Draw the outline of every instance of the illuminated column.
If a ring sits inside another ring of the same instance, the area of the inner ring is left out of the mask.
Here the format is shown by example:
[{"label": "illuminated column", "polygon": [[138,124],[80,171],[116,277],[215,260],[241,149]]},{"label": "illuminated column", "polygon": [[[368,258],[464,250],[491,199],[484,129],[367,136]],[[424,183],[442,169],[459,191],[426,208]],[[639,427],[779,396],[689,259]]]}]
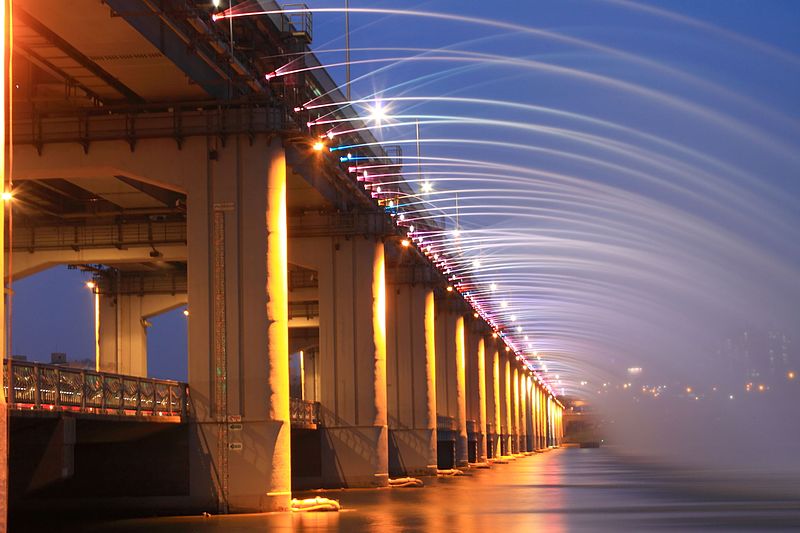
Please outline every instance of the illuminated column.
[{"label": "illuminated column", "polygon": [[485,344],[488,348],[486,352],[487,363],[486,367],[487,387],[487,418],[491,423],[493,430],[491,434],[492,441],[491,446],[491,458],[499,458],[501,454],[500,444],[501,422],[500,380],[499,355],[496,342],[486,340]]},{"label": "illuminated column", "polygon": [[486,401],[485,346],[482,331],[485,326],[480,321],[469,319],[466,331],[466,364],[465,369],[467,378],[466,382],[467,398],[467,417],[473,424],[473,432],[470,436],[470,461],[485,462],[486,458]]},{"label": "illuminated column", "polygon": [[513,452],[513,434],[514,434],[512,397],[513,392],[512,381],[511,365],[507,350],[503,357],[503,401],[503,421],[505,428],[503,433],[503,437],[505,448],[505,454],[510,456]]},{"label": "illuminated column", "polygon": [[129,294],[109,295],[101,292],[98,296],[99,300],[99,327],[98,331],[99,355],[96,368],[100,371],[142,377],[147,377],[147,329],[150,325],[149,319],[153,317],[186,304],[187,300],[186,295],[165,295],[157,294],[147,295]]},{"label": "illuminated column", "polygon": [[529,435],[527,419],[528,407],[527,401],[528,393],[527,381],[528,380],[526,372],[523,369],[520,373],[520,451],[524,453],[529,450],[528,441],[528,433]]},{"label": "illuminated column", "polygon": [[545,435],[543,420],[543,400],[541,384],[537,383],[535,394],[536,408],[536,448],[540,449],[544,448],[544,433]]},{"label": "illuminated column", "polygon": [[387,294],[387,384],[389,439],[389,469],[391,474],[397,476],[435,475],[437,470],[436,393],[435,315],[433,289],[421,284],[397,283],[390,279]]},{"label": "illuminated column", "polygon": [[485,351],[485,339],[481,336],[478,341],[476,362],[477,372],[477,393],[475,396],[478,403],[476,423],[478,434],[477,462],[485,462],[487,458],[487,446],[486,423],[487,416],[486,385],[486,379],[485,362],[486,358]]},{"label": "illuminated column", "polygon": [[514,453],[520,453],[520,440],[521,430],[519,425],[520,417],[520,404],[519,400],[520,396],[519,379],[519,370],[516,363],[512,363],[512,412],[512,421],[513,435],[512,440]]},{"label": "illuminated column", "polygon": [[531,452],[535,450],[535,428],[534,397],[534,383],[533,379],[529,374],[525,378],[525,394],[526,414],[525,418],[526,436],[526,451]]},{"label": "illuminated column", "polygon": [[[451,462],[456,466],[466,466],[468,462],[465,383],[465,347],[464,318],[456,307],[458,303],[445,296],[437,305],[436,322],[436,364],[437,414],[453,426],[451,430],[439,435],[439,446],[445,451],[439,454],[440,459],[439,466],[448,466]],[[448,460],[451,446],[453,447],[452,460]],[[447,433],[453,434],[448,441]]]},{"label": "illuminated column", "polygon": [[[205,141],[197,152],[202,166],[195,170],[188,186],[188,287],[190,314],[188,321],[190,408],[190,492],[194,506],[213,509],[208,502],[215,502],[222,512],[261,512],[288,508],[291,494],[288,352],[288,305],[286,239],[286,169],[284,151],[279,138],[268,141],[232,137],[213,161],[209,161]],[[159,156],[167,162],[169,153]]]},{"label": "illuminated column", "polygon": [[320,412],[322,424],[322,480],[325,487],[379,487],[388,485],[388,446],[386,356],[386,290],[384,245],[378,235],[367,236],[348,235],[319,237],[292,237],[290,244],[291,263],[318,271],[319,280],[319,344]]},{"label": "illuminated column", "polygon": [[[6,90],[9,86],[10,82],[11,35],[11,0],[3,0],[0,10],[0,42],[2,46],[3,79],[0,83],[0,173],[2,173],[2,192],[8,192],[8,176],[6,166],[6,125]],[[0,387],[0,533],[5,533],[7,529],[8,509],[8,460],[9,456],[8,439],[8,418],[7,401],[2,387]],[[3,319],[0,328],[0,360],[4,361],[11,355],[7,353],[6,340],[7,336],[6,327],[7,323],[5,311],[5,298],[0,298],[0,315]],[[0,249],[5,250],[6,210],[6,202],[4,198],[0,203],[0,216],[3,226],[0,231]],[[3,281],[3,287],[6,288],[5,267],[6,260],[2,260],[0,264],[0,277]]]}]

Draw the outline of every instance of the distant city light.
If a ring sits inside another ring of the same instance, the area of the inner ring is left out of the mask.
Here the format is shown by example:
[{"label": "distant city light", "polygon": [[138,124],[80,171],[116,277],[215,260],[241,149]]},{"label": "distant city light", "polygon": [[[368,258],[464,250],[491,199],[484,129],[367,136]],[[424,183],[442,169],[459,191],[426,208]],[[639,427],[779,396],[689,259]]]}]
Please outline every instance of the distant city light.
[{"label": "distant city light", "polygon": [[794,380],[796,376],[796,374],[794,371],[791,371],[787,372],[787,379],[792,380]]},{"label": "distant city light", "polygon": [[628,374],[633,375],[637,375],[642,373],[642,368],[640,367],[631,367],[627,369]]},{"label": "distant city light", "polygon": [[692,387],[686,387],[686,389],[685,389],[687,394],[691,394],[693,391]]},{"label": "distant city light", "polygon": [[401,241],[401,245],[404,247],[409,247],[410,245],[410,241],[407,239],[402,239]]},{"label": "distant city light", "polygon": [[183,312],[184,316],[189,316],[189,311],[188,309],[184,309]]},{"label": "distant city light", "polygon": [[94,290],[96,287],[96,283],[92,280],[88,281],[85,284],[88,289]]},{"label": "distant city light", "polygon": [[322,141],[318,141],[314,143],[313,147],[314,151],[320,152],[324,150],[325,146],[325,145]]}]

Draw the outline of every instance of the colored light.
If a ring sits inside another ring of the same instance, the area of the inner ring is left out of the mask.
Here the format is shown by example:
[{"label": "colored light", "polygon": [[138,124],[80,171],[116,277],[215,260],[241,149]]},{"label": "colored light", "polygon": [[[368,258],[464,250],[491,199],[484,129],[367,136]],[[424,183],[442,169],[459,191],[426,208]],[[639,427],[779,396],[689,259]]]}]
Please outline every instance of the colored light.
[{"label": "colored light", "polygon": [[183,312],[184,316],[189,316],[189,311],[188,309],[184,309]]},{"label": "colored light", "polygon": [[421,185],[421,192],[426,194],[432,192],[433,188],[432,184],[428,181],[423,181]]},{"label": "colored light", "polygon": [[447,286],[447,289],[446,287],[447,292],[451,292],[453,291],[453,287],[451,286]]},{"label": "colored light", "polygon": [[13,196],[13,194],[9,191],[3,191],[1,197],[3,201],[8,201],[12,200]]},{"label": "colored light", "polygon": [[96,283],[93,281],[91,280],[86,282],[86,287],[92,290],[96,288]]},{"label": "colored light", "polygon": [[787,372],[787,379],[792,380],[794,380],[796,376],[796,374],[794,371],[791,371]]},{"label": "colored light", "polygon": [[404,247],[408,247],[410,246],[410,242],[408,239],[405,239],[401,240],[401,245]]},{"label": "colored light", "polygon": [[322,141],[318,141],[314,143],[313,147],[314,151],[320,152],[325,149],[325,145]]}]

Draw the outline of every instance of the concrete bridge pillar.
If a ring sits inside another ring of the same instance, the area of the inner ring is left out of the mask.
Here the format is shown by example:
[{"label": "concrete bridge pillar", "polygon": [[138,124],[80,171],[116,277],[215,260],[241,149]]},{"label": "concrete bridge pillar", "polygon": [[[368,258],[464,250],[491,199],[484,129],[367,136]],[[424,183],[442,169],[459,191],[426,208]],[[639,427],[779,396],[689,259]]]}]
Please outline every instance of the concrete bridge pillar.
[{"label": "concrete bridge pillar", "polygon": [[474,422],[473,434],[469,436],[475,462],[486,462],[486,396],[485,343],[480,330],[482,326],[477,322],[471,321],[465,337],[466,341],[466,363],[465,367],[467,394],[467,417]]},{"label": "concrete bridge pillar", "polygon": [[[188,181],[188,237],[189,363],[190,409],[193,419],[190,490],[195,503],[215,498],[224,512],[255,512],[287,509],[291,495],[289,398],[286,191],[286,166],[284,149],[279,138],[251,143],[244,137],[235,137],[210,158],[204,142],[198,154],[203,172]],[[154,160],[169,160],[170,154],[163,153]]]},{"label": "concrete bridge pillar", "polygon": [[389,470],[392,475],[403,476],[436,475],[437,467],[436,371],[434,294],[432,288],[423,284],[401,283],[390,280],[387,292],[387,378],[389,445]]},{"label": "concrete bridge pillar", "polygon": [[493,339],[484,340],[486,366],[485,370],[486,382],[486,395],[487,399],[486,404],[487,422],[486,426],[492,428],[491,432],[487,431],[487,447],[490,452],[487,456],[493,458],[498,458],[501,454],[500,444],[501,422],[500,409],[501,411],[500,390],[500,381],[499,354],[496,343]]},{"label": "concrete bridge pillar", "polygon": [[386,295],[384,245],[378,237],[346,236],[323,236],[319,237],[292,237],[290,244],[292,263],[316,270],[319,275],[319,362],[320,414],[322,421],[322,482],[327,487],[372,487],[388,485],[388,445],[386,367]]},{"label": "concrete bridge pillar", "polygon": [[455,444],[454,465],[459,467],[468,465],[468,440],[466,422],[465,346],[464,316],[459,311],[450,307],[452,304],[445,297],[437,307],[436,320],[436,364],[437,414],[455,421]]},{"label": "concrete bridge pillar", "polygon": [[527,389],[526,384],[527,376],[525,370],[520,367],[519,376],[519,404],[520,406],[519,429],[520,453],[528,452],[527,439],[528,432],[526,419],[527,417],[527,404],[526,397]]},{"label": "concrete bridge pillar", "polygon": [[519,370],[516,362],[512,362],[512,412],[512,426],[513,430],[512,435],[513,449],[514,453],[518,453],[522,451],[520,447],[520,438],[521,434],[520,421],[520,389]]},{"label": "concrete bridge pillar", "polygon": [[130,294],[116,295],[98,294],[97,357],[97,370],[140,377],[147,377],[147,329],[150,325],[147,319],[186,304],[187,300],[186,295],[166,295],[156,294],[134,295]]},{"label": "concrete bridge pillar", "polygon": [[501,434],[501,451],[502,455],[508,455],[512,453],[511,442],[511,435],[512,431],[511,420],[511,372],[510,363],[507,357],[507,353],[501,349],[500,354],[500,380]]},{"label": "concrete bridge pillar", "polygon": [[529,374],[525,379],[525,390],[526,412],[525,420],[526,428],[526,451],[531,452],[536,449],[535,442],[535,408],[534,403],[535,383]]}]

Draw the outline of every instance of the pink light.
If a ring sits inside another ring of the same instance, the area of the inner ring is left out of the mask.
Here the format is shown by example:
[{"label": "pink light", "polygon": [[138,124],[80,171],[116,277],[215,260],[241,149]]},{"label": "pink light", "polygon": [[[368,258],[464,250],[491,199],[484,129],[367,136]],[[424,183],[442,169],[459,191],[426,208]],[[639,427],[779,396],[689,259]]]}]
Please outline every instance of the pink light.
[{"label": "pink light", "polygon": [[270,80],[273,78],[277,77],[278,74],[276,72],[272,72],[265,75],[266,80]]}]

